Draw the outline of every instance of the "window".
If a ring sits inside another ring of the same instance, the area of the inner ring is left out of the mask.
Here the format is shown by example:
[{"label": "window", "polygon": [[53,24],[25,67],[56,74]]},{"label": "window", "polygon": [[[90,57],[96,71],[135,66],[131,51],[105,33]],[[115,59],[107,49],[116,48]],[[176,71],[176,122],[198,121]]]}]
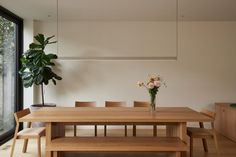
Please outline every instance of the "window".
[{"label": "window", "polygon": [[18,71],[20,67],[19,60],[20,56],[22,53],[23,34],[22,36],[23,28],[23,20],[17,16],[0,6],[0,144],[11,138],[14,132],[15,122],[13,113],[21,109],[22,109],[23,88],[18,74]]}]

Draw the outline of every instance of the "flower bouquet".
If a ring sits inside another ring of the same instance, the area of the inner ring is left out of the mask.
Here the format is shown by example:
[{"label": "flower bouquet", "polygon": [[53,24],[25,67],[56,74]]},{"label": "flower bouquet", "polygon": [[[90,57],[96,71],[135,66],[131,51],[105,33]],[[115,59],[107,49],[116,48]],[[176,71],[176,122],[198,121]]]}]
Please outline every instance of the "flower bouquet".
[{"label": "flower bouquet", "polygon": [[159,89],[163,84],[166,88],[166,85],[164,81],[163,81],[159,75],[150,75],[149,78],[148,82],[146,83],[138,81],[138,83],[136,83],[140,86],[138,87],[144,87],[148,90],[150,97],[150,103],[151,111],[155,111],[156,107],[156,95],[159,90]]}]

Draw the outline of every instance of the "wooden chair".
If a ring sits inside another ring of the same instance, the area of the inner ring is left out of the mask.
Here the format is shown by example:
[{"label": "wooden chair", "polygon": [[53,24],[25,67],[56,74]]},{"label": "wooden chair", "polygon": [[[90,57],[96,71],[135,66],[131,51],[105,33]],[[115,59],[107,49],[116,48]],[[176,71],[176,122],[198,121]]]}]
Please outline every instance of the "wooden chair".
[{"label": "wooden chair", "polygon": [[[120,101],[105,101],[105,107],[126,107],[126,102]],[[107,127],[108,126],[104,125],[104,136],[107,136]],[[125,136],[127,136],[127,125],[125,125]]]},{"label": "wooden chair", "polygon": [[20,125],[19,120],[20,118],[25,116],[29,114],[30,114],[30,110],[28,108],[21,111],[14,113],[14,115],[16,122],[16,127],[12,145],[10,157],[13,157],[14,148],[15,148],[16,139],[24,139],[23,149],[22,152],[25,153],[27,151],[28,141],[29,138],[33,138],[37,139],[38,149],[38,157],[41,157],[41,135],[42,137],[45,133],[45,128],[43,127],[32,128],[31,126],[31,122],[29,122],[28,121],[27,128],[23,129],[24,130],[19,131],[19,127]]},{"label": "wooden chair", "polygon": [[[96,107],[96,102],[92,101],[76,101],[75,103],[75,107]],[[74,136],[76,136],[77,129],[77,125],[74,125]],[[95,132],[94,133],[96,137],[97,135],[97,125],[93,126],[95,127]]]},{"label": "wooden chair", "polygon": [[[202,140],[203,145],[205,153],[206,152],[208,152],[208,148],[206,138],[213,138],[215,143],[215,146],[218,152],[218,143],[215,130],[214,129],[214,124],[215,123],[211,122],[211,129],[208,129],[204,128],[204,126],[203,122],[199,122],[200,128],[192,127],[187,127],[187,133],[190,138],[190,157],[192,157],[193,153],[193,138],[201,138]],[[205,115],[214,119],[215,119],[215,113],[208,110],[203,110],[199,113],[201,113]]]},{"label": "wooden chair", "polygon": [[[141,101],[134,101],[134,107],[144,107],[148,108],[150,105],[150,103],[149,102]],[[157,125],[153,125],[153,136],[157,136]],[[133,136],[136,136],[136,125],[133,125]]]}]

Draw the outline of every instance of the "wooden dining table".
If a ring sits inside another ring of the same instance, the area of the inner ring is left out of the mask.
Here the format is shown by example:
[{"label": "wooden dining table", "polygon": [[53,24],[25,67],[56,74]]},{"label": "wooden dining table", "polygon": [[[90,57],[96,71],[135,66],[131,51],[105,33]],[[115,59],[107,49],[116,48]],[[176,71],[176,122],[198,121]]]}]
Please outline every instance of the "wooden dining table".
[{"label": "wooden dining table", "polygon": [[[90,145],[88,146],[88,142],[83,145],[83,139],[79,140],[65,137],[65,125],[76,125],[74,124],[83,125],[166,125],[166,139],[169,140],[169,137],[177,137],[181,142],[180,148],[182,156],[187,153],[187,131],[186,127],[188,122],[209,122],[213,121],[213,119],[202,114],[187,107],[158,107],[155,112],[150,112],[149,108],[139,107],[141,108],[125,107],[110,108],[100,107],[93,108],[85,107],[81,108],[67,107],[58,107],[48,108],[46,107],[34,112],[33,112],[26,116],[21,118],[19,122],[45,122],[46,130],[46,157],[52,157],[54,152],[56,148],[60,146],[60,142],[64,141],[71,141],[70,147],[64,143],[63,148],[58,148],[58,151],[62,151],[66,149],[69,151],[115,151],[146,151],[170,151],[163,146],[159,147],[150,147],[141,145],[139,147],[135,144],[136,147],[129,146],[129,149],[126,149],[127,145],[121,145],[119,149],[117,148],[109,147],[108,143],[106,143],[107,148],[105,147],[98,147],[95,142],[98,141],[99,137],[91,137],[85,141],[90,141]],[[141,138],[131,137],[126,138],[122,137],[118,138],[106,140],[109,142],[113,141],[115,142],[123,138],[127,141],[123,142],[123,143],[138,140]],[[104,137],[103,142],[108,138]],[[174,146],[171,146],[167,148],[174,148]],[[144,141],[149,142],[146,138]],[[91,146],[91,142],[93,144],[94,140],[94,145]],[[151,142],[154,138],[150,138]],[[179,156],[177,152],[175,156]],[[54,143],[58,141],[57,145]],[[72,142],[77,142],[76,144]],[[99,144],[103,145],[101,142]]]}]

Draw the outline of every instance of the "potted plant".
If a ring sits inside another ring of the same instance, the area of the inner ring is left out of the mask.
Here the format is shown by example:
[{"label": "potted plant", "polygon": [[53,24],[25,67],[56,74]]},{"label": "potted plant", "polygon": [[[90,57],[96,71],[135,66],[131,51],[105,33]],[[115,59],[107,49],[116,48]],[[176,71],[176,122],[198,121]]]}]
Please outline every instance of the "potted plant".
[{"label": "potted plant", "polygon": [[56,81],[62,79],[62,78],[53,72],[52,67],[56,65],[53,61],[53,60],[58,58],[56,54],[52,54],[52,53],[47,54],[45,53],[45,49],[47,45],[56,43],[56,41],[51,41],[51,39],[55,36],[46,37],[42,34],[39,34],[33,37],[37,41],[32,43],[29,46],[29,50],[28,50],[22,55],[21,60],[20,58],[22,67],[19,72],[23,82],[23,86],[26,88],[33,86],[31,85],[36,85],[41,87],[41,94],[42,102],[41,104],[37,104],[31,105],[31,110],[32,108],[49,107],[54,106],[56,105],[45,104],[44,99],[44,85],[48,85],[51,80],[55,86],[56,85]]}]

